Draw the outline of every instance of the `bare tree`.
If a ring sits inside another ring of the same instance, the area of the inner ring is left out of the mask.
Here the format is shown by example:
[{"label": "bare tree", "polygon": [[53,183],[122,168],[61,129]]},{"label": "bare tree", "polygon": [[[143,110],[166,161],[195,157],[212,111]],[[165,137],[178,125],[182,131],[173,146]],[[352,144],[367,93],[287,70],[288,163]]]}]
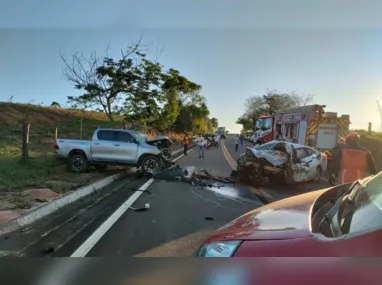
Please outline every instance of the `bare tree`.
[{"label": "bare tree", "polygon": [[105,51],[105,55],[101,57],[93,50],[87,58],[82,52],[77,52],[72,55],[71,60],[68,60],[61,51],[60,54],[65,66],[62,71],[65,78],[74,84],[76,89],[86,91],[83,95],[77,97],[73,96],[68,96],[68,101],[73,107],[85,110],[101,107],[109,119],[113,122],[113,111],[116,106],[121,100],[120,95],[125,91],[129,83],[125,76],[129,70],[133,67],[133,60],[135,57],[142,58],[145,48],[141,45],[142,37],[125,50],[121,50],[121,58],[116,61],[108,55],[109,45]]}]

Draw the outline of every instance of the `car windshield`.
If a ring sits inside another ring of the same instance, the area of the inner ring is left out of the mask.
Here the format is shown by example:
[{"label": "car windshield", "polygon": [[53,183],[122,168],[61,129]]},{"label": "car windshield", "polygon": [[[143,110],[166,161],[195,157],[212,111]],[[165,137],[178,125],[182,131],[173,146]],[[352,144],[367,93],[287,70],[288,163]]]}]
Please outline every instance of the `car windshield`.
[{"label": "car windshield", "polygon": [[354,233],[373,230],[382,226],[382,171],[379,174],[368,180],[357,185],[348,197],[351,202],[352,207],[345,207],[341,212],[341,208],[339,215],[341,222],[341,228],[343,233]]}]

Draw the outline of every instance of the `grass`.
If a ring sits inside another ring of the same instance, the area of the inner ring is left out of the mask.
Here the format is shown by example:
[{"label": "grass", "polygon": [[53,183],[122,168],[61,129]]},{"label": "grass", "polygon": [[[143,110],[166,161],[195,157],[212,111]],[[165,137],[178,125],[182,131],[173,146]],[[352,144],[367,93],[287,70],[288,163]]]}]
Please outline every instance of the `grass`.
[{"label": "grass", "polygon": [[[110,122],[103,112],[89,112],[73,109],[68,109],[49,107],[45,107],[29,104],[0,103],[0,194],[21,191],[27,188],[49,188],[58,192],[65,192],[82,185],[96,178],[111,174],[107,171],[100,173],[92,169],[88,173],[79,175],[67,172],[63,163],[54,157],[54,145],[56,128],[58,129],[58,138],[66,138],[91,140],[95,128],[102,127],[122,128],[122,117],[115,117],[115,122]],[[21,161],[22,129],[21,122],[27,117],[30,123],[30,137],[28,146],[30,158],[26,164]],[[168,134],[172,139],[180,140],[181,136],[175,133]],[[151,131],[147,134],[152,137],[157,135],[155,131]]]}]

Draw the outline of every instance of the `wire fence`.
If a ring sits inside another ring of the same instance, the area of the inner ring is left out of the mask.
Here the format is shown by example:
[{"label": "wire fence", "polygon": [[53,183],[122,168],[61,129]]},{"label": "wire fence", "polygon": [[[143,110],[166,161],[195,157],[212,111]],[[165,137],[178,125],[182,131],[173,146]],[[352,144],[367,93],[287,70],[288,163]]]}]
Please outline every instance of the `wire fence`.
[{"label": "wire fence", "polygon": [[[90,119],[85,119],[73,118],[73,119],[59,122],[55,124],[49,123],[29,123],[26,121],[15,124],[7,124],[0,121],[0,157],[13,156],[20,156],[24,159],[28,159],[30,153],[38,154],[48,153],[52,153],[54,144],[57,139],[68,139],[91,140],[94,132],[98,128],[129,129],[139,130],[141,126],[124,121],[102,121]],[[151,137],[162,134],[152,129],[143,131]],[[171,139],[181,140],[181,135],[172,132],[167,134]]]},{"label": "wire fence", "polygon": [[55,124],[47,124],[23,122],[18,124],[10,124],[0,123],[0,156],[13,155],[20,155],[27,160],[29,151],[37,152],[40,153],[52,151],[54,142],[58,138],[80,139],[89,140],[91,139],[95,129],[100,128],[119,128],[119,129],[128,127],[128,124],[122,121],[112,122],[99,122],[89,119],[72,119],[72,120]]}]

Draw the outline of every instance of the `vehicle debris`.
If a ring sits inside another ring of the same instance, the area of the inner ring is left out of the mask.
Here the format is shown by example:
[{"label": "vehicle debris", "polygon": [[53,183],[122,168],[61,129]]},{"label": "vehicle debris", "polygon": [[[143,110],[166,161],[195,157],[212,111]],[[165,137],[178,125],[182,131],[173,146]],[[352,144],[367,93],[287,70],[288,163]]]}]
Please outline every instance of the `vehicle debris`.
[{"label": "vehicle debris", "polygon": [[145,211],[150,208],[150,204],[146,203],[148,204],[145,204],[145,206],[140,208],[130,207],[128,208],[135,211]]},{"label": "vehicle debris", "polygon": [[223,187],[227,184],[233,184],[238,183],[237,178],[233,177],[223,177],[211,174],[208,170],[204,169],[198,169],[197,167],[191,166],[183,167],[177,164],[168,168],[156,168],[152,173],[152,177],[155,179],[169,181],[182,181],[190,184],[194,186],[205,187]]}]

